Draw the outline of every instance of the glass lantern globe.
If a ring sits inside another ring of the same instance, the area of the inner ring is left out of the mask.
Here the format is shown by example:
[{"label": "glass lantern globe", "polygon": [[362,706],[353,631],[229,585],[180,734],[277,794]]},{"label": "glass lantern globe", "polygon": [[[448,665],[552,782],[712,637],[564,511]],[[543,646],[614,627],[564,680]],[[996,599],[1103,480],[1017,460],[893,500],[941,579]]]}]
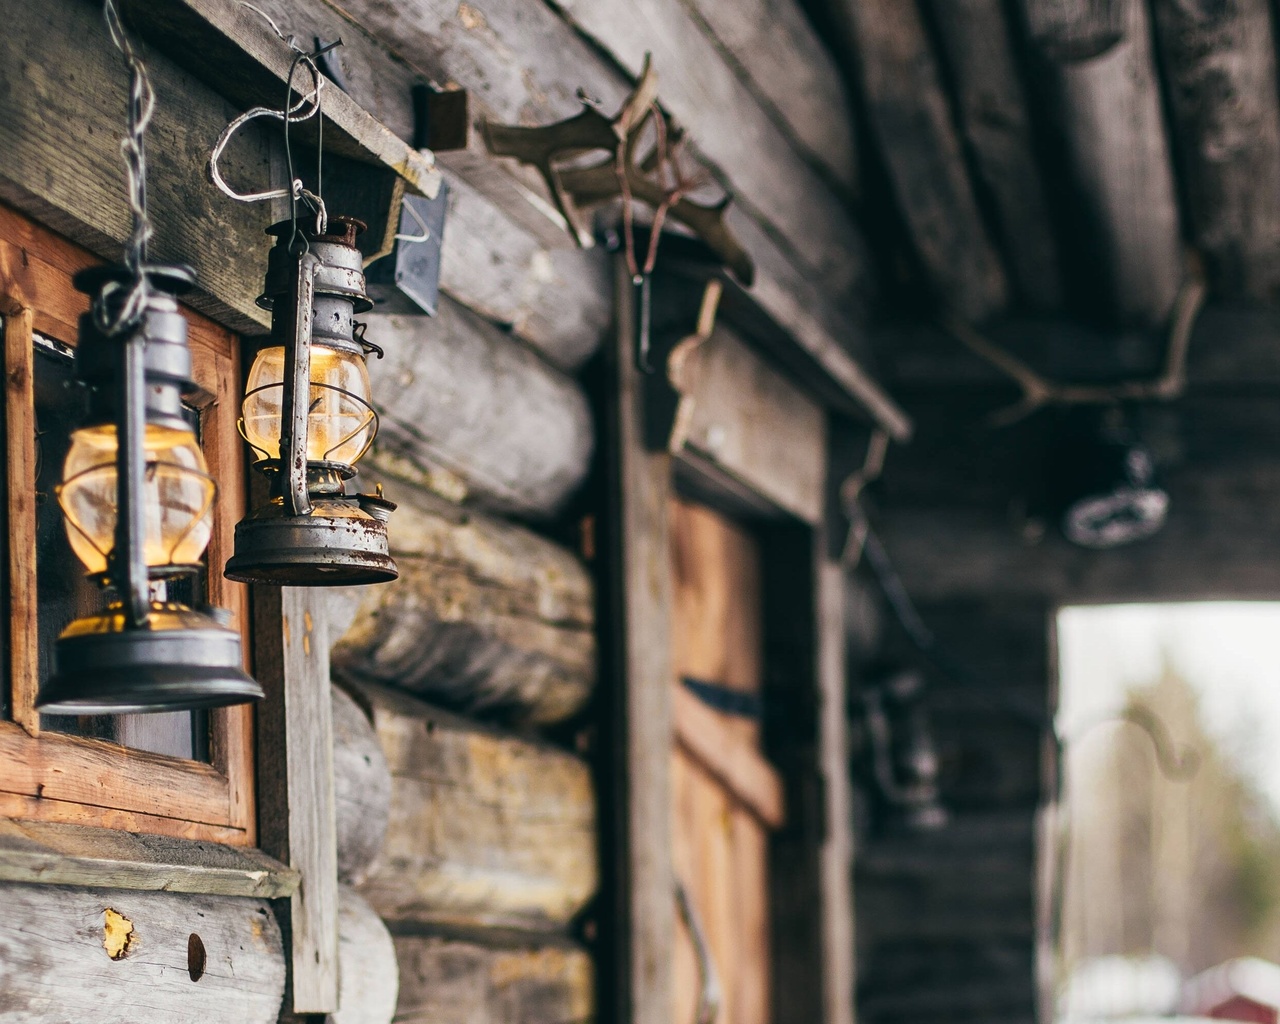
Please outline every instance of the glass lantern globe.
[{"label": "glass lantern globe", "polygon": [[[310,462],[337,463],[351,467],[361,458],[372,442],[376,427],[376,418],[372,405],[372,390],[366,362],[362,356],[351,352],[313,344],[310,353],[306,459]],[[246,395],[242,408],[243,431],[257,462],[279,459],[284,395],[285,348],[281,345],[263,348],[256,357],[246,382]]]},{"label": "glass lantern globe", "polygon": [[[145,464],[143,506],[145,529],[144,561],[148,569],[198,564],[211,539],[216,486],[208,473],[204,456],[192,431],[148,423],[144,440]],[[106,424],[74,431],[57,496],[64,513],[69,544],[91,574],[105,574],[116,535],[118,498],[116,425]]]}]

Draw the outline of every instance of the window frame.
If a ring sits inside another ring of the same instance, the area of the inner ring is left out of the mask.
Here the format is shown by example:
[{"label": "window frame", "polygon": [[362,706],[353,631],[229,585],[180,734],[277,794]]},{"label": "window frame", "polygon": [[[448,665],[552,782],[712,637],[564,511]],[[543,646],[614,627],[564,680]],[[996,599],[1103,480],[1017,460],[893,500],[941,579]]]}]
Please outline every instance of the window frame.
[{"label": "window frame", "polygon": [[[130,749],[108,741],[41,731],[34,701],[38,689],[35,508],[34,332],[75,346],[78,316],[89,308],[88,297],[74,290],[70,279],[78,271],[101,260],[0,203],[0,314],[3,324],[6,554],[9,583],[8,623],[10,719],[0,720],[0,817],[98,826],[241,846],[256,845],[254,774],[254,709],[248,704],[212,711],[209,764]],[[184,306],[198,392],[191,401],[200,412],[203,452],[219,490],[209,550],[208,600],[232,612],[232,626],[244,636],[246,667],[250,657],[248,587],[225,579],[220,569],[232,551],[234,524],[245,509],[245,455],[236,427],[240,398],[240,339],[232,332]]]}]

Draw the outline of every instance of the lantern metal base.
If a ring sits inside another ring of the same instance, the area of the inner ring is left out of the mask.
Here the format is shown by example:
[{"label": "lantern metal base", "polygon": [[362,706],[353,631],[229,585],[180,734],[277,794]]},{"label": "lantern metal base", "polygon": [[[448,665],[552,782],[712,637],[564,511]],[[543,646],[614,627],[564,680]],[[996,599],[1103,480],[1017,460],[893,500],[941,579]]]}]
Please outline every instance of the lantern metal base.
[{"label": "lantern metal base", "polygon": [[258,683],[244,672],[240,635],[206,615],[181,605],[153,603],[148,621],[140,628],[128,627],[120,610],[73,621],[56,641],[55,672],[41,688],[35,705],[45,714],[64,715],[118,714],[188,710],[237,704],[262,699],[264,694]]},{"label": "lantern metal base", "polygon": [[370,497],[313,497],[314,508],[310,516],[286,516],[278,499],[236,525],[234,555],[226,564],[225,575],[230,580],[289,586],[343,586],[388,582],[398,578],[398,570],[389,553],[386,522],[364,511]]}]

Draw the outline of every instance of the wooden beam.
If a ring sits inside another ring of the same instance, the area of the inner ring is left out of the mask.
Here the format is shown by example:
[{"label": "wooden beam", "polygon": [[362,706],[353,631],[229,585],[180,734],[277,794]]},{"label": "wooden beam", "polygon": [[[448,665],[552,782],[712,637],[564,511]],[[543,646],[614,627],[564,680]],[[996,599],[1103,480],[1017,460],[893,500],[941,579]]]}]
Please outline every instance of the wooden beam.
[{"label": "wooden beam", "polygon": [[1271,5],[1265,0],[1242,0],[1229,4],[1160,0],[1154,6],[1158,42],[1192,231],[1208,259],[1216,292],[1222,296],[1274,300],[1280,287],[1280,101]]},{"label": "wooden beam", "polygon": [[5,574],[11,596],[3,635],[8,649],[8,703],[12,717],[31,737],[40,735],[40,716],[35,707],[39,686],[39,638],[37,614],[38,596],[36,577],[36,451],[38,427],[35,414],[34,389],[33,310],[28,308],[4,309],[2,322],[4,362],[5,515],[8,561]]},{"label": "wooden beam", "polygon": [[299,874],[256,850],[234,848],[210,843],[86,826],[0,819],[0,881],[218,895],[269,898],[287,897],[297,890]]},{"label": "wooden beam", "polygon": [[1126,2],[1125,38],[1098,57],[1050,65],[1050,77],[1060,98],[1059,111],[1073,175],[1081,196],[1081,239],[1085,258],[1097,269],[1096,288],[1102,311],[1126,326],[1153,326],[1165,323],[1184,277],[1180,219],[1170,146],[1165,125],[1146,3]]},{"label": "wooden beam", "polygon": [[1020,0],[1031,41],[1044,56],[1056,61],[1087,60],[1098,56],[1115,46],[1125,35],[1127,11],[1134,0]]},{"label": "wooden beam", "polygon": [[606,463],[616,475],[609,480],[610,520],[617,524],[610,552],[610,607],[615,608],[613,669],[621,691],[611,729],[618,754],[611,773],[615,788],[605,806],[615,807],[622,863],[616,888],[617,1006],[600,1011],[602,1017],[638,1024],[671,1024],[676,1008],[671,946],[676,930],[671,771],[671,753],[674,735],[671,687],[672,670],[670,610],[673,602],[668,511],[671,494],[671,459],[667,453],[649,453],[644,440],[644,379],[634,366],[634,290],[622,259],[615,260],[618,331],[609,351],[609,392],[616,397],[608,410],[611,447]]},{"label": "wooden beam", "polygon": [[437,316],[368,315],[368,337],[385,348],[386,358],[370,360],[369,369],[381,422],[372,460],[378,468],[487,508],[544,519],[554,515],[583,480],[594,443],[593,423],[580,385],[492,326],[445,297],[441,299]]},{"label": "wooden beam", "polygon": [[257,765],[260,848],[299,872],[303,882],[288,902],[292,1009],[298,1013],[331,1013],[338,1007],[337,855],[333,771],[333,737],[326,613],[314,590],[258,585],[253,588],[254,636],[254,674],[268,695],[258,709]]},{"label": "wooden beam", "polygon": [[840,68],[798,3],[788,0],[693,0],[694,23],[703,22],[730,65],[764,109],[785,132],[801,155],[827,175],[838,192],[856,193],[858,176],[852,112]]},{"label": "wooden beam", "polygon": [[347,677],[396,687],[453,710],[519,726],[544,726],[567,719],[585,707],[596,683],[595,589],[586,569],[574,554],[518,526],[470,511],[415,490],[401,490],[390,544],[402,575],[390,585],[344,590],[351,603],[350,624],[335,631],[332,659],[336,670]]},{"label": "wooden beam", "polygon": [[896,199],[931,284],[946,312],[972,321],[982,321],[1002,309],[1009,297],[1006,276],[979,210],[952,118],[938,65],[917,6],[897,0],[837,0],[832,5],[850,54],[857,56],[868,119],[876,133]]},{"label": "wooden beam", "polygon": [[597,886],[596,809],[590,771],[581,759],[544,743],[493,730],[437,710],[409,696],[379,687],[361,685],[356,692],[368,704],[393,777],[391,822],[382,856],[360,891],[382,917],[400,929],[422,924],[469,929],[509,929],[540,934],[562,932],[595,894]]},{"label": "wooden beam", "polygon": [[58,1024],[95,1019],[142,1020],[165,1024],[194,1020],[233,1020],[241,1024],[275,1024],[285,988],[285,958],[279,929],[266,901],[237,897],[0,883],[0,901],[10,918],[0,937],[0,1015],[32,1024]]},{"label": "wooden beam", "polygon": [[991,231],[1002,250],[1017,296],[1031,308],[1052,309],[1061,306],[1063,291],[1058,252],[1042,175],[1033,151],[1031,108],[1016,64],[1013,38],[1002,0],[931,0],[928,9],[937,27],[936,37],[952,83],[955,109],[979,187],[991,200],[993,221]]}]

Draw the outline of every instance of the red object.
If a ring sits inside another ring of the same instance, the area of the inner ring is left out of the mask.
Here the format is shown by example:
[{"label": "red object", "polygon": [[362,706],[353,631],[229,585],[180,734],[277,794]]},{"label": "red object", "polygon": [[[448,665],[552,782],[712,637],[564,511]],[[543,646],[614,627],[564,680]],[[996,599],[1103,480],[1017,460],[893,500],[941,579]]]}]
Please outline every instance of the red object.
[{"label": "red object", "polygon": [[1221,1020],[1247,1022],[1251,1024],[1280,1024],[1280,1011],[1276,1007],[1264,1005],[1254,1001],[1243,995],[1235,995],[1220,1004],[1208,1010],[1207,1016],[1214,1019]]}]

